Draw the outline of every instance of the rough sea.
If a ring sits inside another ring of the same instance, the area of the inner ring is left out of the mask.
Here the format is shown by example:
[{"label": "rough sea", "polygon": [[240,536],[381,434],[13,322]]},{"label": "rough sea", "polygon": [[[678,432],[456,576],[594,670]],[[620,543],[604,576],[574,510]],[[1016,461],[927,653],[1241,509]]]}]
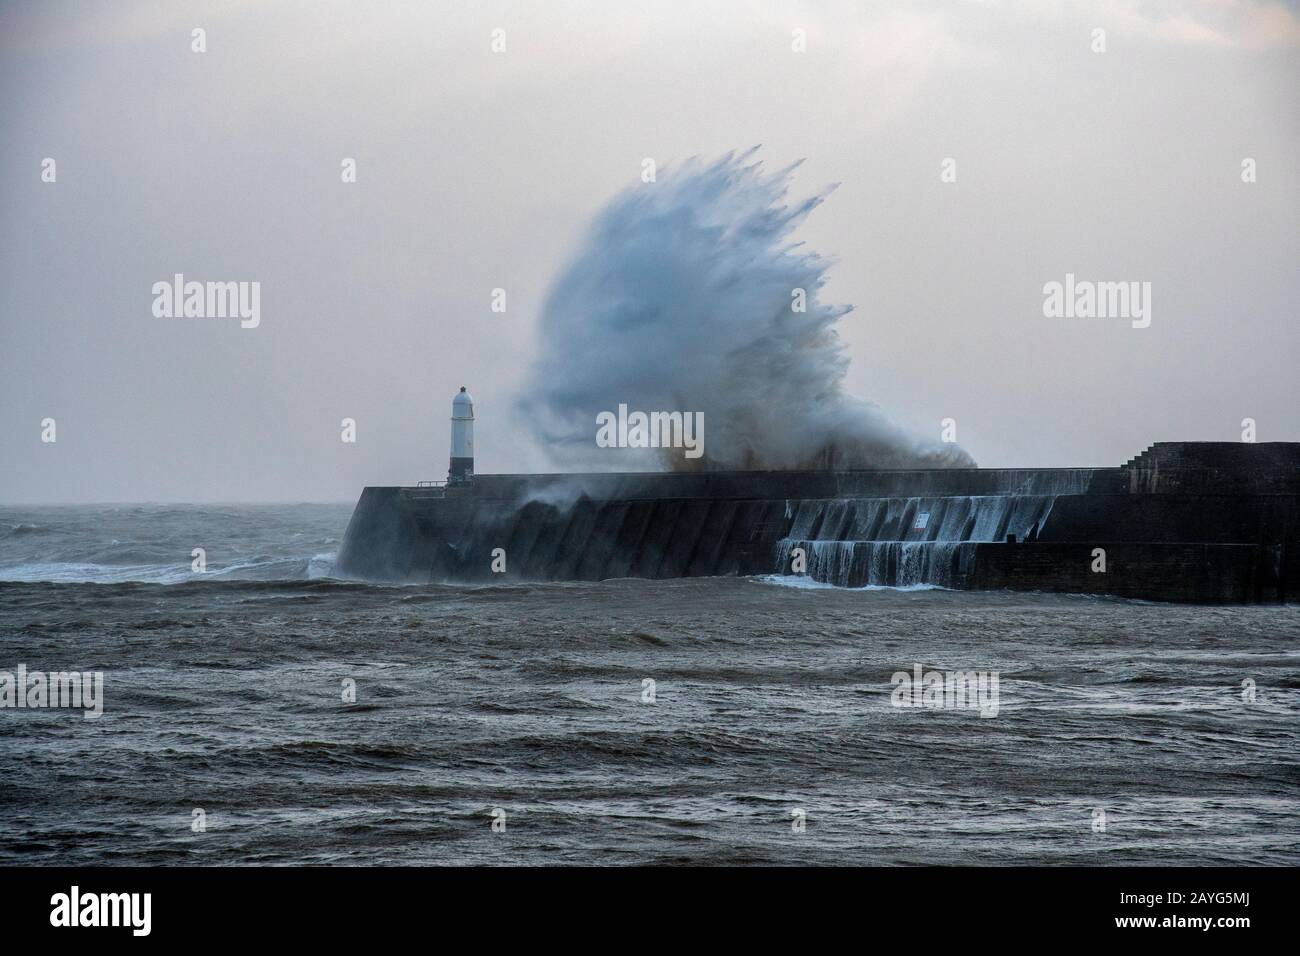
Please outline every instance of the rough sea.
[{"label": "rough sea", "polygon": [[[0,708],[0,864],[1300,864],[1300,607],[1193,607],[1076,596],[796,586],[779,579],[618,580],[592,584],[374,586],[331,576],[351,506],[156,506],[0,508],[0,672],[103,672],[102,717],[69,708]],[[894,707],[895,673],[922,670],[998,672],[997,716],[962,707]],[[206,571],[193,571],[194,549],[205,548]]]}]

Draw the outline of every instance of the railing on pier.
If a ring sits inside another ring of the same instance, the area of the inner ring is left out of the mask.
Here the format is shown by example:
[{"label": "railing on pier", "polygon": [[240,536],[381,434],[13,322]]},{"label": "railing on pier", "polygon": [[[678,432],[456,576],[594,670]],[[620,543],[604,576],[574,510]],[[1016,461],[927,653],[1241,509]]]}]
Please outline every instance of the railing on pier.
[{"label": "railing on pier", "polygon": [[442,498],[446,496],[447,481],[427,480],[418,482],[414,488],[404,488],[401,493],[409,498],[419,499]]}]

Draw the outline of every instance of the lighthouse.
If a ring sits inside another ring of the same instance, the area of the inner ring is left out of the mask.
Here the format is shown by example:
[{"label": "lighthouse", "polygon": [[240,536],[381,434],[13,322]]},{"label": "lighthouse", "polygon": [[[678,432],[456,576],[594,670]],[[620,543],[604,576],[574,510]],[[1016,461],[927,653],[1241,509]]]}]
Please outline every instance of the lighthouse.
[{"label": "lighthouse", "polygon": [[459,484],[468,483],[473,478],[473,428],[474,418],[472,398],[463,385],[452,401],[450,469],[448,475],[448,484]]}]

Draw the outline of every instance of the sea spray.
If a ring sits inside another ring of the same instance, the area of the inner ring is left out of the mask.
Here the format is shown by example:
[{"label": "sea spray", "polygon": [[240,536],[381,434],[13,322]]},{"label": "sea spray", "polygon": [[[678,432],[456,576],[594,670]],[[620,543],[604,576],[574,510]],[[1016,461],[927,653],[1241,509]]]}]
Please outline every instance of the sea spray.
[{"label": "sea spray", "polygon": [[[707,164],[695,158],[615,197],[597,217],[575,256],[556,279],[542,307],[538,356],[519,406],[558,465],[584,469],[884,467],[968,466],[974,463],[958,446],[919,440],[890,421],[875,404],[847,394],[842,386],[850,359],[835,327],[851,307],[823,303],[819,297],[830,262],[791,239],[793,231],[832,189],[794,203],[785,202],[795,164],[768,174],[755,155],[757,147]],[[689,459],[680,448],[602,448],[596,443],[597,415],[620,405],[706,415],[710,423],[703,457]]]}]

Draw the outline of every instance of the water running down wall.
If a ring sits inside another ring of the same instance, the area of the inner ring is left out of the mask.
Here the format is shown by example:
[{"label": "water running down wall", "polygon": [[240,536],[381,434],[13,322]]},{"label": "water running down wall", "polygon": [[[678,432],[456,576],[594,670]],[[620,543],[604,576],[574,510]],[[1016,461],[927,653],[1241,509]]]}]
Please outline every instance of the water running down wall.
[{"label": "water running down wall", "polygon": [[784,574],[792,572],[792,552],[802,548],[806,556],[807,574],[815,580],[846,587],[869,585],[911,586],[923,584],[959,587],[975,553],[968,543],[1005,541],[1010,534],[1018,541],[1036,541],[1056,499],[1054,495],[1005,496],[817,500],[800,502],[789,534],[779,542],[775,572]]}]

